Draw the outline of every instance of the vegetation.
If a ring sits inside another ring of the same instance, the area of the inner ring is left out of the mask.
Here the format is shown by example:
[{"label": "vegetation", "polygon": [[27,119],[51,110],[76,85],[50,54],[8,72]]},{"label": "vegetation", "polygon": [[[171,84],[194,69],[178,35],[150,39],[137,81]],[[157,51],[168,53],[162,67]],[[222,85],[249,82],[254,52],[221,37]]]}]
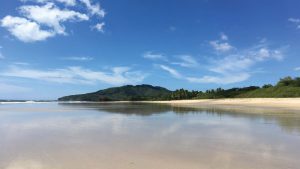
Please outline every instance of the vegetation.
[{"label": "vegetation", "polygon": [[147,100],[167,100],[169,96],[172,92],[169,90],[165,88],[148,85],[135,85],[137,86],[129,85],[125,85],[127,86],[109,88],[92,93],[68,96],[60,98],[59,97],[59,101],[128,101]]},{"label": "vegetation", "polygon": [[59,98],[59,101],[127,101],[160,100],[173,100],[196,99],[207,99],[230,98],[273,98],[296,97],[300,97],[300,77],[294,78],[290,77],[286,77],[279,80],[279,81],[276,85],[266,84],[261,87],[257,86],[253,86],[240,88],[233,88],[225,90],[225,89],[220,88],[204,91],[190,91],[183,89],[172,91],[165,88],[148,85],[140,85],[134,86],[130,85],[119,87],[110,88],[103,90],[97,92],[79,95],[75,95]]}]

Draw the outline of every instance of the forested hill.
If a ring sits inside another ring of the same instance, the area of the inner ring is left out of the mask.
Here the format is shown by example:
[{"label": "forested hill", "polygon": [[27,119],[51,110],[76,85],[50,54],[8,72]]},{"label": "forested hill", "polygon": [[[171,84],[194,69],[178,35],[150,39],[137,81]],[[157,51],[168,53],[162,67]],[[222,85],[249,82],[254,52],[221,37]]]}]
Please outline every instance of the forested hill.
[{"label": "forested hill", "polygon": [[129,85],[123,86],[110,88],[91,93],[75,95],[67,96],[60,98],[59,97],[59,101],[123,101],[144,100],[164,100],[168,99],[168,98],[171,93],[171,91],[165,88],[155,86],[147,85],[143,84],[145,85],[135,85],[137,86]]},{"label": "forested hill", "polygon": [[268,84],[264,85],[261,87],[257,86],[253,86],[240,88],[233,88],[225,90],[221,88],[204,91],[189,91],[184,89],[180,89],[175,91],[171,91],[166,88],[148,85],[140,85],[134,86],[130,85],[105,89],[97,92],[78,95],[67,96],[65,97],[59,98],[59,101],[132,101],[155,100],[171,100],[194,99],[206,99],[229,98],[275,98],[296,97],[300,97],[300,77],[294,78],[288,77],[280,79],[278,83],[274,85]]}]

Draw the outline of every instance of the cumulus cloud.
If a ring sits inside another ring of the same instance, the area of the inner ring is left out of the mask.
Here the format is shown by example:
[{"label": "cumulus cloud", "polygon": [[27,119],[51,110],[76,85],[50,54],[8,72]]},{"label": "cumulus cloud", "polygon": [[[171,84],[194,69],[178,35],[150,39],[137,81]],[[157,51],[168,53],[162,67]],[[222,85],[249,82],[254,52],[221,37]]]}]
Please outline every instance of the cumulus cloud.
[{"label": "cumulus cloud", "polygon": [[103,22],[101,23],[99,23],[92,27],[94,29],[95,29],[100,32],[104,33],[104,29],[105,23]]},{"label": "cumulus cloud", "polygon": [[[31,1],[30,5],[25,4],[21,6],[17,9],[21,16],[12,16],[8,15],[0,20],[0,26],[5,28],[15,37],[20,40],[24,42],[32,42],[45,40],[51,37],[58,35],[66,35],[68,34],[65,27],[65,22],[79,22],[91,20],[92,16],[98,16],[97,20],[104,17],[106,12],[101,8],[99,3],[94,4],[89,0],[82,0],[78,1],[74,0],[20,0],[24,3]],[[104,23],[102,22],[94,26],[97,30],[103,32]],[[86,13],[78,12],[80,11],[75,9],[81,9],[83,5],[86,10]],[[57,3],[64,4],[58,6]],[[81,7],[79,6],[81,3]]]},{"label": "cumulus cloud", "polygon": [[264,46],[257,48],[257,47],[250,49],[226,56],[220,59],[216,59],[212,61],[211,66],[209,69],[210,71],[222,74],[226,74],[232,72],[236,72],[245,71],[256,64],[256,63],[261,62],[272,59],[278,60],[282,60],[283,58],[283,53],[281,49],[271,49],[266,46]]},{"label": "cumulus cloud", "polygon": [[221,52],[225,52],[229,51],[233,49],[233,45],[232,47],[228,42],[212,41],[211,40],[210,44],[216,51]]},{"label": "cumulus cloud", "polygon": [[45,25],[51,28],[58,34],[66,34],[64,26],[60,23],[70,21],[78,21],[89,20],[89,17],[85,14],[84,14],[70,10],[65,9],[63,10],[60,9],[52,3],[48,3],[42,6],[36,5],[32,5],[24,6],[20,7],[20,11],[25,17],[34,21],[40,24],[41,25]]},{"label": "cumulus cloud", "polygon": [[76,4],[76,0],[20,0],[23,2],[31,1],[39,3],[55,2],[63,3],[64,4],[68,6],[75,6]]},{"label": "cumulus cloud", "polygon": [[293,69],[296,71],[300,71],[300,67],[297,67]]},{"label": "cumulus cloud", "polygon": [[55,0],[62,3],[65,3],[67,5],[72,6],[76,5],[76,0]]},{"label": "cumulus cloud", "polygon": [[220,52],[227,52],[232,50],[233,49],[235,48],[230,44],[226,41],[228,41],[228,36],[226,34],[222,33],[220,35],[220,39],[218,40],[211,41],[209,42],[211,46],[212,46],[215,51]]},{"label": "cumulus cloud", "polygon": [[56,2],[64,4],[68,7],[69,6],[74,6],[79,5],[78,1],[79,2],[85,6],[90,16],[95,15],[96,15],[102,18],[105,16],[105,10],[100,7],[102,6],[98,3],[93,3],[92,0],[20,0],[25,3],[29,1],[36,2],[36,3],[45,4],[50,2],[51,3],[56,3]]},{"label": "cumulus cloud", "polygon": [[103,17],[105,16],[105,12],[101,7],[99,3],[93,4],[92,4],[91,0],[78,0],[83,3],[84,3],[89,11],[90,14],[100,16],[98,17]]},{"label": "cumulus cloud", "polygon": [[19,67],[14,65],[9,67],[11,68],[0,73],[0,76],[9,77],[25,78],[30,79],[46,81],[59,83],[78,84],[89,84],[104,83],[114,85],[131,84],[135,84],[141,82],[146,76],[139,71],[131,71],[131,68],[127,67],[115,67],[111,68],[109,72],[99,71],[95,71],[87,69],[80,67],[69,67],[60,69],[48,70],[44,70],[34,69]]},{"label": "cumulus cloud", "polygon": [[221,33],[220,36],[221,40],[227,41],[228,40],[228,36],[224,33]]},{"label": "cumulus cloud", "polygon": [[7,28],[10,33],[17,38],[22,41],[26,42],[41,41],[46,39],[55,35],[55,32],[46,30],[42,30],[40,27],[40,25],[35,22],[29,20],[24,18],[9,16],[7,16],[1,20],[1,26]]}]

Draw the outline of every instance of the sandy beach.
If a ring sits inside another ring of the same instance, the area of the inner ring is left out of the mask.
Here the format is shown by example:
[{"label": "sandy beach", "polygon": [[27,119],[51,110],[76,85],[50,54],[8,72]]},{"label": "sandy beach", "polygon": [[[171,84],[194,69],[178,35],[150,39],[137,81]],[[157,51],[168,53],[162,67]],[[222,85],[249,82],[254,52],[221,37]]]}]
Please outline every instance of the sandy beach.
[{"label": "sandy beach", "polygon": [[159,101],[120,101],[98,102],[87,102],[75,101],[59,102],[62,103],[143,103],[162,104],[166,104],[171,105],[177,107],[182,107],[205,108],[234,108],[238,109],[240,108],[242,109],[246,107],[249,108],[253,109],[276,110],[285,110],[300,111],[300,98],[231,98],[229,99],[210,99],[188,100],[181,100]]},{"label": "sandy beach", "polygon": [[183,100],[161,101],[147,101],[147,103],[152,103],[169,104],[174,106],[193,107],[221,107],[219,106],[226,107],[232,107],[230,108],[239,107],[259,108],[276,109],[280,109],[289,110],[300,111],[300,98],[243,98],[241,99],[214,99],[192,100]]}]

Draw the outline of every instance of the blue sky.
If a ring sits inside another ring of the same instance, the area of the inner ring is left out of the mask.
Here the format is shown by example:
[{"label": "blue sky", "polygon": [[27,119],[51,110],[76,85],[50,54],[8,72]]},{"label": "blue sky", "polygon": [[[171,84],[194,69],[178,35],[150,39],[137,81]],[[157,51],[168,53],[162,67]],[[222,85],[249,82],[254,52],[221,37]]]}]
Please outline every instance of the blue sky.
[{"label": "blue sky", "polygon": [[299,0],[260,0],[246,1],[230,0],[226,1],[212,0],[143,0],[125,0],[121,1],[107,0],[0,0],[0,96],[4,99],[51,99],[70,94],[90,92],[109,87],[130,84],[149,84],[162,86],[171,89],[181,88],[203,90],[219,87],[227,88],[274,83],[280,78],[288,75],[293,76],[299,76],[300,70],[300,21]]}]

